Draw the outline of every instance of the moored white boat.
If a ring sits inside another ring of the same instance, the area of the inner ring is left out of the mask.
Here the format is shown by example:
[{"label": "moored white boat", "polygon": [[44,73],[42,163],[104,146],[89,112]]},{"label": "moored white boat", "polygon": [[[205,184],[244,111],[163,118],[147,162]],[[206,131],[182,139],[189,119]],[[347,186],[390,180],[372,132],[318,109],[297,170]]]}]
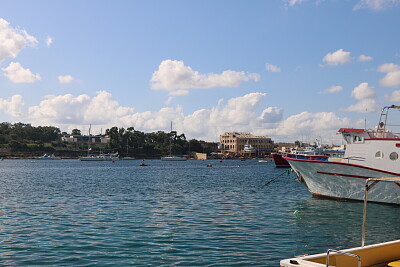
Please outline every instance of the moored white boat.
[{"label": "moored white boat", "polygon": [[100,155],[89,154],[88,156],[84,157],[82,157],[78,158],[82,161],[115,161],[119,160],[118,153],[115,153],[111,154],[98,154]]},{"label": "moored white boat", "polygon": [[[400,176],[400,134],[394,133],[386,129],[386,125],[389,109],[400,109],[397,105],[383,108],[380,121],[376,129],[353,129],[343,128],[339,130],[347,144],[345,154],[343,158],[328,158],[324,159],[314,158],[299,158],[288,156],[284,157],[289,163],[293,169],[300,177],[312,195],[341,199],[358,200],[363,200],[363,188],[362,186],[367,178],[375,177],[389,177]],[[371,193],[370,200],[375,202],[400,204],[400,197],[398,189],[400,184],[378,184],[375,190]]]},{"label": "moored white boat", "polygon": [[167,157],[162,157],[161,160],[164,161],[185,161],[188,159],[184,157],[174,156],[165,156]]},{"label": "moored white boat", "polygon": [[58,157],[53,154],[51,155],[45,154],[41,157],[35,158],[38,160],[61,160],[61,157]]}]

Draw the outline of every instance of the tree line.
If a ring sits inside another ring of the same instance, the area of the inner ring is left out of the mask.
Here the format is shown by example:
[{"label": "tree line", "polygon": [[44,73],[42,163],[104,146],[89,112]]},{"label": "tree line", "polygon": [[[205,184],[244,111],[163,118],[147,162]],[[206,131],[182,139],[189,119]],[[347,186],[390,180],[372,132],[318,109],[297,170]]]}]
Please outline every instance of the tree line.
[{"label": "tree line", "polygon": [[[67,132],[61,132],[59,128],[52,126],[32,126],[31,124],[17,123],[12,124],[7,122],[0,123],[0,147],[3,152],[33,154],[50,153],[54,153],[61,156],[77,157],[86,154],[90,145],[91,153],[110,152],[118,152],[122,156],[127,156],[149,158],[155,158],[171,154],[180,155],[186,155],[192,152],[201,152],[208,153],[212,152],[210,147],[206,146],[204,141],[195,139],[187,140],[185,134],[179,134],[175,131],[167,132],[161,131],[146,133],[135,130],[134,127],[124,128],[112,127],[104,132],[110,139],[107,144],[93,144],[62,142],[61,137],[68,134]],[[73,135],[81,135],[80,129],[73,129],[70,134]]]}]

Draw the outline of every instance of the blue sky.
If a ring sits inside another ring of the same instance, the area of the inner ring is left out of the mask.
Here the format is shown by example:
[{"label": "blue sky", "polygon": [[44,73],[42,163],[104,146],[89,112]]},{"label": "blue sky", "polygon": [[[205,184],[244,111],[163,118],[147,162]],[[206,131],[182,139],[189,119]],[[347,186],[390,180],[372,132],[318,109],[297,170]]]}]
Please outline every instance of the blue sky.
[{"label": "blue sky", "polygon": [[0,17],[0,120],[4,121],[56,126],[67,132],[76,127],[86,132],[90,125],[97,132],[113,126],[126,127],[134,126],[138,130],[148,132],[161,130],[168,131],[172,120],[175,130],[185,133],[187,137],[215,141],[223,131],[238,131],[271,136],[275,141],[313,140],[317,138],[326,143],[339,140],[335,133],[340,127],[364,127],[366,118],[368,127],[375,127],[382,106],[400,103],[400,0],[353,0],[197,1],[41,1],[5,1],[1,3]]}]

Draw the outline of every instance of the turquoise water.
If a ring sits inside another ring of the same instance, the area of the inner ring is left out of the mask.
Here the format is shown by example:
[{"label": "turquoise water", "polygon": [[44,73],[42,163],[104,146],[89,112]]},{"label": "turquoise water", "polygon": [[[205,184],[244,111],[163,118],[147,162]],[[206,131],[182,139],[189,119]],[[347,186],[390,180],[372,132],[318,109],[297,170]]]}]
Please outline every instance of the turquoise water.
[{"label": "turquoise water", "polygon": [[[163,162],[155,160],[145,161],[151,166],[143,167],[137,165],[142,161],[96,162],[81,162],[77,160],[45,161],[17,160],[5,160],[0,162],[0,265],[63,265],[84,266],[88,265],[183,266],[279,266],[279,260],[297,255],[324,252],[329,248],[338,249],[361,245],[362,202],[342,202],[312,198],[303,185],[296,182],[293,175],[284,175],[266,187],[261,186],[285,171],[274,167],[272,163],[259,163],[255,161],[207,161]],[[370,203],[368,210],[367,244],[392,240],[400,238],[400,207]]]}]

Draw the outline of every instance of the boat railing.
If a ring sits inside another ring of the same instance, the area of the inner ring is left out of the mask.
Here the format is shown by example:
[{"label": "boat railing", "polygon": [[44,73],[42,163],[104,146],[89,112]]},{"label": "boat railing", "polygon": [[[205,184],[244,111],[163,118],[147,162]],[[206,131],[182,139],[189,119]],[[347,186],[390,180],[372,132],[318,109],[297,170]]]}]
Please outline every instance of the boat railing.
[{"label": "boat railing", "polygon": [[358,262],[358,267],[361,267],[361,257],[358,255],[353,254],[345,252],[338,250],[329,249],[327,250],[326,263],[326,267],[329,267],[329,254],[332,252],[342,254],[348,256],[357,258]]}]

